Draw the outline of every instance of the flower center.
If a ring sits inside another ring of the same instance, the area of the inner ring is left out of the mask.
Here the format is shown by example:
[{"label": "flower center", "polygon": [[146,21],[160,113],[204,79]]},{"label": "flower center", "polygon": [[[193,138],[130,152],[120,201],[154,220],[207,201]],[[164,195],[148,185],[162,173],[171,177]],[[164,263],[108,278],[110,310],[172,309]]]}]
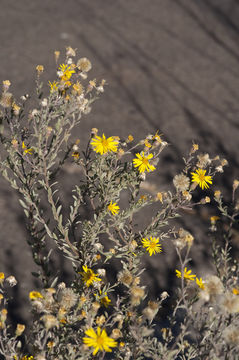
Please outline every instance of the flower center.
[{"label": "flower center", "polygon": [[104,342],[104,338],[101,337],[101,335],[97,337],[97,343],[100,347]]}]

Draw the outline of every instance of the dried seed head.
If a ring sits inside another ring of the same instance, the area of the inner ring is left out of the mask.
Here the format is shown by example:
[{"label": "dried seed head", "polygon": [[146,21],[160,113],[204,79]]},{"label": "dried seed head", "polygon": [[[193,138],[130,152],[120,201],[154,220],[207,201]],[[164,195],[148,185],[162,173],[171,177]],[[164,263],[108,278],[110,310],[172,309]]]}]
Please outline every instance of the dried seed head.
[{"label": "dried seed head", "polygon": [[115,330],[114,328],[111,334],[111,337],[114,339],[118,339],[118,338],[122,337],[122,333],[120,329],[116,328]]},{"label": "dried seed head", "polygon": [[12,287],[14,287],[17,283],[17,281],[15,277],[13,276],[8,276],[10,277],[6,278],[6,282]]},{"label": "dried seed head", "polygon": [[80,58],[77,63],[77,65],[78,69],[84,72],[87,72],[91,70],[92,66],[90,61],[85,57],[84,58]]},{"label": "dried seed head", "polygon": [[78,298],[74,291],[70,288],[64,288],[59,294],[59,302],[60,306],[66,309],[67,310],[73,307],[76,303]]},{"label": "dried seed head", "polygon": [[239,298],[237,295],[230,293],[232,292],[228,292],[222,296],[220,303],[220,307],[227,313],[231,314],[238,313],[239,311]]},{"label": "dried seed head", "polygon": [[138,286],[134,286],[130,289],[131,295],[131,304],[134,306],[139,305],[141,300],[142,300],[145,294],[145,292],[143,288]]},{"label": "dried seed head", "polygon": [[211,162],[211,160],[208,153],[204,154],[200,154],[197,156],[198,160],[197,164],[195,165],[199,168],[203,169],[207,167]]},{"label": "dried seed head", "polygon": [[227,344],[228,343],[230,345],[238,345],[239,341],[239,328],[234,326],[235,325],[230,325],[224,330],[223,335],[224,338]]},{"label": "dried seed head", "polygon": [[41,317],[41,321],[42,320],[47,331],[52,328],[54,327],[58,327],[59,325],[59,323],[56,317],[52,315],[46,314],[48,315],[44,315]]},{"label": "dried seed head", "polygon": [[0,98],[0,105],[5,108],[8,108],[12,106],[13,100],[13,95],[11,93],[7,92],[3,92]]},{"label": "dried seed head", "polygon": [[118,275],[118,281],[125,285],[125,286],[129,287],[132,283],[133,281],[133,277],[131,273],[127,270],[125,270],[121,271]]},{"label": "dried seed head", "polygon": [[186,176],[183,174],[178,174],[180,175],[176,175],[173,180],[173,183],[177,190],[182,192],[186,190],[188,190],[190,183],[190,179]]}]

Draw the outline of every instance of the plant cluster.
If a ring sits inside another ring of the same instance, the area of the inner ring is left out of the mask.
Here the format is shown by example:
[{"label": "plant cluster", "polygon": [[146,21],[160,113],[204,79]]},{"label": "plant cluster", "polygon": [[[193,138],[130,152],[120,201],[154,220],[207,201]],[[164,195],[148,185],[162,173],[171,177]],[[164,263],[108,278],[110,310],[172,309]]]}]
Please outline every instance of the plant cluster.
[{"label": "plant cluster", "polygon": [[[39,106],[27,112],[26,105],[29,99],[25,94],[18,103],[10,91],[10,82],[5,79],[0,99],[0,136],[2,151],[0,170],[2,175],[17,192],[26,217],[26,225],[29,232],[28,243],[31,249],[33,259],[40,271],[32,273],[42,285],[37,289],[33,289],[29,294],[29,304],[32,314],[32,323],[11,325],[8,318],[8,303],[7,286],[16,286],[17,282],[14,276],[0,273],[0,355],[7,360],[51,360],[119,359],[123,360],[158,359],[237,359],[239,340],[239,292],[238,263],[232,256],[232,240],[239,214],[239,203],[236,193],[239,181],[235,180],[233,184],[231,204],[225,205],[220,190],[212,190],[216,182],[216,174],[222,173],[227,160],[200,153],[198,144],[193,143],[181,173],[173,177],[174,190],[147,194],[142,189],[147,177],[157,169],[161,152],[166,148],[167,144],[157,132],[137,142],[131,134],[125,139],[100,133],[96,128],[92,129],[86,149],[81,149],[80,139],[72,143],[71,136],[82,116],[89,113],[92,104],[104,91],[105,81],[88,80],[88,73],[91,69],[91,62],[86,57],[75,61],[76,51],[68,46],[64,63],[59,64],[60,52],[55,52],[57,67],[56,79],[49,83],[49,95],[43,98],[41,78],[44,68],[41,64],[36,67],[36,87]],[[194,244],[194,237],[186,229],[174,227],[172,221],[181,214],[181,210],[204,205],[212,201],[218,206],[217,214],[211,217],[210,234],[215,273],[202,277],[191,269],[190,251]],[[143,257],[164,257],[164,242],[171,242],[178,256],[178,264],[174,270],[179,287],[172,297],[164,290],[155,301],[150,298],[150,290],[142,283]],[[60,171],[67,162],[79,167],[81,175],[72,190],[71,204],[68,208],[59,195]],[[51,258],[55,247],[67,258],[72,267],[73,281],[67,285],[51,268]],[[157,205],[157,212],[151,217],[146,225],[140,228],[136,225],[138,213],[144,209],[149,213],[151,204]],[[160,321],[159,309],[170,300],[172,306],[167,319],[167,327]],[[117,276],[113,279],[109,270],[117,264]],[[127,204],[122,199],[122,194],[127,194]],[[84,209],[88,209],[88,217],[84,216]],[[201,198],[195,201],[195,193]]]}]

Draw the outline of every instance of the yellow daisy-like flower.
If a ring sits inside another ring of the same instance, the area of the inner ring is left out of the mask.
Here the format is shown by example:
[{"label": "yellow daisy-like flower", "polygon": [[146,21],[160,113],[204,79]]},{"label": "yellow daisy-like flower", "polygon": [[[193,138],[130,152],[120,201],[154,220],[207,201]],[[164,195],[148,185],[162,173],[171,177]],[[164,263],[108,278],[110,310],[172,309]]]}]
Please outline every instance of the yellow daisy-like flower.
[{"label": "yellow daisy-like flower", "polygon": [[97,332],[95,332],[93,328],[91,328],[85,331],[85,335],[88,337],[83,337],[83,341],[86,346],[94,348],[93,355],[96,355],[98,351],[112,352],[111,347],[116,347],[117,343],[114,339],[109,337],[104,329],[102,331],[100,327],[97,327]]},{"label": "yellow daisy-like flower", "polygon": [[[191,270],[187,270],[187,267],[184,268],[183,278],[186,278],[184,279],[194,281],[196,276],[196,275],[191,274]],[[176,274],[177,277],[180,278],[182,277],[182,275],[181,271],[177,270],[175,270]]]},{"label": "yellow daisy-like flower", "polygon": [[78,151],[75,151],[72,153],[72,157],[75,159],[73,160],[78,160],[80,156],[80,153]]},{"label": "yellow daisy-like flower", "polygon": [[199,185],[202,189],[206,188],[205,189],[209,188],[209,185],[207,184],[212,184],[212,177],[210,176],[206,176],[206,171],[200,168],[195,170],[197,171],[195,172],[191,172],[192,178],[192,182],[195,182],[199,184]]},{"label": "yellow daisy-like flower", "polygon": [[239,295],[239,289],[237,288],[233,288],[232,291],[233,294],[238,295]]},{"label": "yellow daisy-like flower", "polygon": [[28,154],[32,155],[33,151],[33,149],[31,148],[27,148],[24,142],[22,142],[22,149],[24,150],[24,154]]},{"label": "yellow daisy-like flower", "polygon": [[58,69],[62,75],[60,75],[60,79],[63,81],[68,81],[71,77],[74,72],[75,74],[75,70],[72,67],[72,66],[64,64],[61,64]]},{"label": "yellow daisy-like flower", "polygon": [[48,83],[50,87],[50,92],[54,92],[58,90],[58,82],[54,81],[52,82],[48,81]]},{"label": "yellow daisy-like flower", "polygon": [[86,265],[81,268],[83,268],[83,272],[78,273],[81,275],[82,275],[82,279],[83,281],[86,285],[88,287],[94,283],[96,281],[101,281],[97,274],[95,274],[93,270],[88,268]]},{"label": "yellow daisy-like flower", "polygon": [[0,284],[2,284],[5,278],[5,274],[2,272],[0,272]]},{"label": "yellow daisy-like flower", "polygon": [[41,298],[43,298],[42,294],[40,292],[36,291],[31,291],[29,294],[29,299],[31,300],[35,300]]},{"label": "yellow daisy-like flower", "polygon": [[113,137],[106,138],[104,134],[104,132],[102,136],[102,137],[96,135],[95,138],[92,139],[91,144],[92,145],[94,149],[93,149],[96,153],[100,153],[101,155],[108,152],[117,152],[118,142],[118,140],[117,140]]},{"label": "yellow daisy-like flower", "polygon": [[115,215],[119,213],[120,207],[116,204],[118,203],[112,203],[112,201],[111,201],[107,208],[108,208],[108,210],[113,214],[111,215]]},{"label": "yellow daisy-like flower", "polygon": [[148,172],[150,171],[154,171],[156,168],[152,165],[149,162],[149,160],[153,158],[153,154],[150,154],[147,156],[144,155],[144,152],[140,153],[142,154],[138,153],[136,155],[137,158],[133,159],[133,161],[134,167],[138,167],[139,172],[142,173],[146,171]]},{"label": "yellow daisy-like flower", "polygon": [[151,257],[153,254],[162,252],[162,248],[160,243],[159,245],[159,238],[157,238],[150,236],[150,239],[146,238],[143,238],[141,242],[142,242],[143,246],[148,252]]},{"label": "yellow daisy-like flower", "polygon": [[200,279],[196,277],[196,282],[199,288],[203,290],[205,289],[204,283],[201,277]]}]

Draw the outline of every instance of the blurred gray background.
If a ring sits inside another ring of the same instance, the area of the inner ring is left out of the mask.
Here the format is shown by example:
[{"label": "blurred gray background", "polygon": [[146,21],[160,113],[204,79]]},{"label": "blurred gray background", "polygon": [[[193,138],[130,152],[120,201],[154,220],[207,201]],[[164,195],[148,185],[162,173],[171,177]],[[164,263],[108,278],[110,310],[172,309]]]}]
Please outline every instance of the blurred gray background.
[{"label": "blurred gray background", "polygon": [[[55,80],[54,50],[60,50],[63,54],[67,45],[78,49],[77,57],[87,57],[92,61],[93,69],[89,74],[89,78],[106,79],[108,84],[100,100],[95,103],[91,113],[83,119],[77,135],[85,145],[91,128],[96,127],[109,136],[116,135],[124,138],[131,134],[137,139],[144,138],[147,134],[159,131],[170,145],[163,153],[157,171],[148,178],[152,186],[161,191],[170,188],[173,176],[183,167],[182,157],[188,152],[193,141],[199,143],[201,152],[209,152],[212,156],[219,155],[228,159],[229,165],[223,175],[217,177],[215,188],[221,186],[227,196],[234,177],[238,177],[239,146],[239,97],[238,93],[239,77],[239,2],[234,0],[66,0],[0,0],[0,81],[8,79],[13,83],[11,89],[17,98],[26,93],[31,94],[35,88],[35,65],[42,64],[45,68],[45,80]],[[29,272],[35,269],[30,252],[25,241],[27,234],[24,226],[25,219],[16,195],[4,180],[0,179],[0,250],[0,271],[4,271],[8,275],[15,275],[20,284],[15,291],[19,301],[15,306],[18,313],[17,306],[27,301],[27,293],[35,287]],[[198,217],[189,217],[187,228],[192,231],[195,238],[196,268],[207,260],[207,248],[203,247],[202,241],[207,242],[201,224],[209,219],[198,211]],[[161,277],[158,268],[159,262],[163,264],[162,274],[166,275],[165,268],[175,267],[175,255],[171,254],[165,261],[160,253],[149,265],[151,272],[151,280],[154,286],[166,287],[170,285],[170,275]],[[76,176],[67,170],[63,181],[68,184],[69,177]],[[56,267],[62,268],[63,264],[59,262]],[[21,316],[26,316],[23,310]],[[183,219],[179,225],[183,226]]]}]

